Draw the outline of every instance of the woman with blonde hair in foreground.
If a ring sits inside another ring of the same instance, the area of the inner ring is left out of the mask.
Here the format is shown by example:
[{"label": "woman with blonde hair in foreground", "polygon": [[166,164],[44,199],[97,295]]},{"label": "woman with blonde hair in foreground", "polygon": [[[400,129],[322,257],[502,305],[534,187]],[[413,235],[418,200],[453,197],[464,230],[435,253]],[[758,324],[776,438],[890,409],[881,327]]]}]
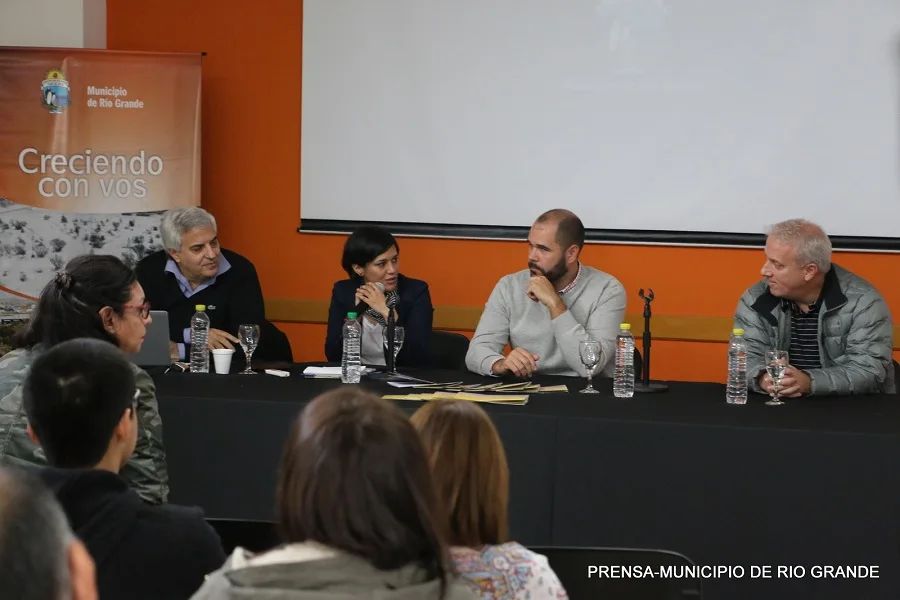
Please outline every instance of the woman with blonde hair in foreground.
[{"label": "woman with blonde hair in foreground", "polygon": [[277,520],[286,544],[256,556],[238,547],[223,568],[211,575],[193,598],[197,600],[219,600],[243,598],[270,598],[306,600],[345,598],[376,598],[387,600],[475,600],[467,589],[455,582],[442,529],[443,523],[422,444],[406,416],[399,408],[353,385],[327,392],[309,403],[292,426],[282,454],[277,493]]},{"label": "woman with blonde hair in foreground", "polygon": [[506,540],[509,488],[509,474],[505,452],[498,434],[488,415],[475,402],[456,400],[438,400],[427,403],[411,417],[411,421],[419,432],[429,457],[438,497],[444,502],[444,512],[448,517],[448,531],[451,556],[459,575],[479,597],[485,600],[517,600],[566,599],[567,594],[544,556],[532,552],[518,543]]}]

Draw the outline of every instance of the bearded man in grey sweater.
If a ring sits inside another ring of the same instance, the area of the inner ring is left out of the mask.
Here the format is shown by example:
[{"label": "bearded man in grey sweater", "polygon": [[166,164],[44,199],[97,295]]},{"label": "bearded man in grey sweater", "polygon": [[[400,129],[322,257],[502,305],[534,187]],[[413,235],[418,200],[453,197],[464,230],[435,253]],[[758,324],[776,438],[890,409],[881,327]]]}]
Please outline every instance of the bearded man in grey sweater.
[{"label": "bearded man in grey sweater", "polygon": [[[584,377],[585,371],[580,359],[579,342],[590,339],[600,342],[602,350],[597,372],[610,376],[614,368],[615,340],[625,313],[626,295],[622,284],[611,275],[580,263],[579,258],[584,243],[585,231],[581,221],[572,211],[555,208],[538,217],[529,232],[528,269],[504,276],[497,284],[488,300],[468,349],[466,363],[469,370],[484,375],[513,375],[526,378],[535,373]],[[508,343],[512,351],[504,358],[503,351]]]}]

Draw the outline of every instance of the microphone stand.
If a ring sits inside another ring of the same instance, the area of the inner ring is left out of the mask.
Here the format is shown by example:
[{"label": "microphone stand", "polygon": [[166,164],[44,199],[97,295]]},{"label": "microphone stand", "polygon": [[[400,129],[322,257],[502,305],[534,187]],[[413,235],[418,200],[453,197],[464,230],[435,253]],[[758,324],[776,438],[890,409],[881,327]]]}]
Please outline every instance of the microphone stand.
[{"label": "microphone stand", "polygon": [[643,313],[644,321],[644,329],[642,338],[643,346],[642,377],[642,381],[635,383],[633,391],[643,393],[654,393],[663,392],[668,390],[668,385],[650,381],[651,335],[650,323],[651,315],[650,303],[654,300],[654,294],[652,289],[648,289],[648,294],[645,296],[643,288],[639,290],[639,295],[645,304]]},{"label": "microphone stand", "polygon": [[396,325],[395,320],[395,316],[393,308],[389,307],[389,314],[387,320],[387,325],[386,329],[387,341],[386,372],[390,375],[397,374],[395,362],[395,329]]}]

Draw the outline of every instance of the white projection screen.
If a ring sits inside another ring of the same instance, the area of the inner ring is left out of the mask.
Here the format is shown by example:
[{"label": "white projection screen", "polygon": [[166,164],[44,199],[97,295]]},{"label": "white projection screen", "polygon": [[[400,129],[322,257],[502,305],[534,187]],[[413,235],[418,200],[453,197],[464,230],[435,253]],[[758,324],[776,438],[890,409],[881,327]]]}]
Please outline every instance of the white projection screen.
[{"label": "white projection screen", "polygon": [[485,226],[485,231],[526,227],[548,207],[574,209],[588,228],[631,241],[679,240],[679,233],[717,234],[722,243],[762,232],[767,225],[786,218],[805,217],[819,222],[832,235],[864,238],[900,248],[900,107],[900,0],[308,0],[304,1],[301,163],[301,230],[346,230],[361,222],[419,225],[423,235],[452,236],[463,225]]}]

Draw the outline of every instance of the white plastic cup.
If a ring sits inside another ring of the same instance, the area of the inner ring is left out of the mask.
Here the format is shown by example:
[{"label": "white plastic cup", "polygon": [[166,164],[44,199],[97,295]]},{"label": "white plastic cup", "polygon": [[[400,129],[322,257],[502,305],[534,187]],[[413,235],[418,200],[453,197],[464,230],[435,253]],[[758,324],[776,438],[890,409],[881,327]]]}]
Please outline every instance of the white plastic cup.
[{"label": "white plastic cup", "polygon": [[234,353],[234,349],[229,349],[212,349],[211,351],[213,355],[215,370],[216,374],[229,374],[233,355]]}]

